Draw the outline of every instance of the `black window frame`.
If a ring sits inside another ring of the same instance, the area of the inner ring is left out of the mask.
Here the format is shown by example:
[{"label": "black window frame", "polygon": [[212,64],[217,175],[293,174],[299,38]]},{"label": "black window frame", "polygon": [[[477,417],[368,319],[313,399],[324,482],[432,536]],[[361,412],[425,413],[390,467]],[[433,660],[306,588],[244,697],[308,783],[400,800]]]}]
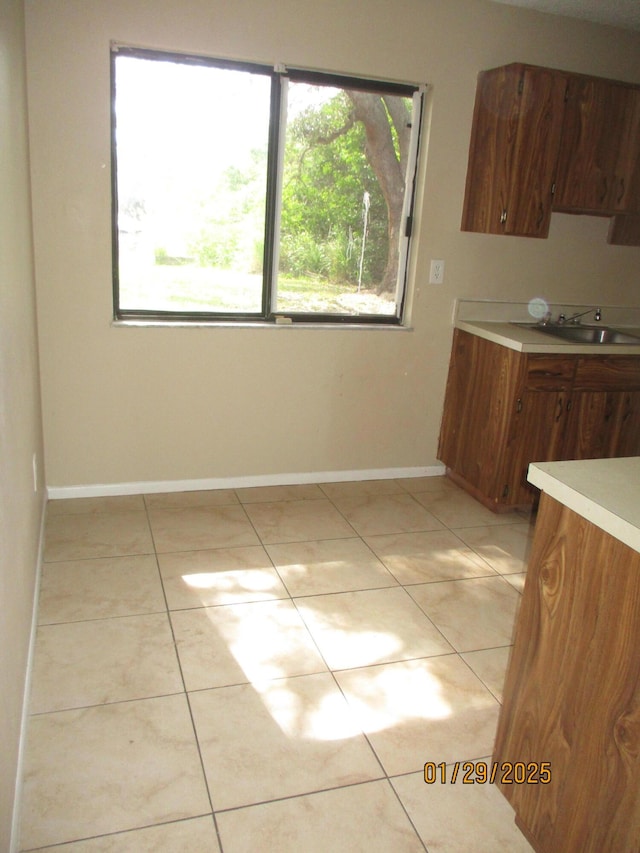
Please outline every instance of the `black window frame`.
[{"label": "black window frame", "polygon": [[[115,321],[146,322],[157,324],[221,324],[226,325],[261,324],[317,324],[395,326],[403,325],[406,306],[413,220],[416,200],[425,88],[419,84],[392,82],[295,67],[273,65],[217,58],[195,54],[127,46],[113,43],[110,52],[111,138],[111,196],[113,317]],[[269,77],[271,94],[266,181],[266,205],[261,312],[170,311],[157,309],[125,309],[120,306],[119,279],[118,185],[116,123],[116,62],[118,55],[257,73]],[[280,150],[285,141],[281,132],[282,86],[283,76],[295,82],[333,86],[407,97],[419,96],[417,115],[412,115],[412,124],[417,123],[415,149],[413,153],[413,171],[405,191],[405,208],[404,237],[408,238],[403,261],[400,299],[395,314],[353,314],[277,311],[271,308],[275,274],[274,264],[277,216]]]}]

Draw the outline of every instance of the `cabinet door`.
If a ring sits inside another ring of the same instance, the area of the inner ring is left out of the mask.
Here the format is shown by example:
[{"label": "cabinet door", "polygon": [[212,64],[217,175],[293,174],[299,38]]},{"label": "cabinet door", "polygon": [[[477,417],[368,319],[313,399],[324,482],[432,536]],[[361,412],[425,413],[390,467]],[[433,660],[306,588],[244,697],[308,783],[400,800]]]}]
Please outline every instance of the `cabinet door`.
[{"label": "cabinet door", "polygon": [[569,75],[563,132],[558,163],[558,175],[553,209],[607,214],[640,212],[640,87],[595,78]]},{"label": "cabinet door", "polygon": [[509,455],[511,463],[504,489],[505,502],[514,505],[530,502],[537,490],[527,482],[528,465],[533,462],[555,461],[562,458],[567,417],[567,408],[570,398],[567,391],[550,391],[526,390],[516,403],[509,444]]},{"label": "cabinet door", "polygon": [[602,458],[640,454],[640,359],[633,356],[592,356],[579,358],[576,370],[565,442],[565,458],[572,459]]},{"label": "cabinet door", "polygon": [[500,496],[505,473],[508,466],[507,442],[522,363],[520,353],[457,329],[454,334],[438,452],[438,458],[451,470],[489,500],[494,500]]},{"label": "cabinet door", "polygon": [[619,398],[621,392],[593,391],[577,391],[572,395],[570,416],[566,433],[564,459],[575,459],[605,458],[612,455],[610,451],[617,428]]},{"label": "cabinet door", "polygon": [[548,235],[565,97],[566,79],[562,73],[550,69],[514,64],[479,74],[471,139],[462,225],[462,230],[488,233],[540,237]]},{"label": "cabinet door", "polygon": [[607,239],[608,243],[614,245],[640,246],[640,214],[622,215],[614,216],[611,221]]},{"label": "cabinet door", "polygon": [[640,391],[579,391],[573,393],[565,441],[564,458],[573,459],[605,458],[640,455]]},{"label": "cabinet door", "polygon": [[613,446],[612,456],[623,457],[640,455],[640,391],[622,392],[618,413],[618,428]]}]

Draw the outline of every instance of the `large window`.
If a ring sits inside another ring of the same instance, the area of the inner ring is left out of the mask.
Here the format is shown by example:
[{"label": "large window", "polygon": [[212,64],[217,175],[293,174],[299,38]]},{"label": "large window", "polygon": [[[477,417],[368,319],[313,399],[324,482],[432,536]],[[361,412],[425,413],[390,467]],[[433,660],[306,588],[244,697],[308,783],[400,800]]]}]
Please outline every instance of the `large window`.
[{"label": "large window", "polygon": [[116,318],[195,321],[400,323],[402,319],[411,228],[422,97],[418,87],[342,77],[297,69],[268,67],[114,46],[112,58],[114,303]]}]

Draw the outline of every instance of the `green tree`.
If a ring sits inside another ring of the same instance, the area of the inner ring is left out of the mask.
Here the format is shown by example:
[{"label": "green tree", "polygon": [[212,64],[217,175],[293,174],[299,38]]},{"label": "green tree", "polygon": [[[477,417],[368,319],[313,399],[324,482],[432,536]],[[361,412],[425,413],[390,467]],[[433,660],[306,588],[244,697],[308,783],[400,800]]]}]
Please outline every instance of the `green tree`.
[{"label": "green tree", "polygon": [[[362,281],[380,292],[393,290],[397,279],[398,249],[403,201],[410,114],[404,99],[344,89],[320,107],[309,107],[289,125],[287,137],[281,223],[281,269],[296,274],[312,273],[355,281],[359,280],[359,266],[362,241],[366,241]],[[363,214],[365,197],[370,204],[365,222]]]}]

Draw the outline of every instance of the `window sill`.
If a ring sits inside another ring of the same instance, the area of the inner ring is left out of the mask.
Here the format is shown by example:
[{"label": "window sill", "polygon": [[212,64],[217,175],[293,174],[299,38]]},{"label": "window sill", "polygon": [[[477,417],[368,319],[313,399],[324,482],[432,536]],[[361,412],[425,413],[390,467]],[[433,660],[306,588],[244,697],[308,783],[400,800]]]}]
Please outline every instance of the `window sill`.
[{"label": "window sill", "polygon": [[135,319],[114,320],[111,321],[111,327],[163,328],[215,328],[238,329],[267,329],[346,330],[386,331],[393,332],[413,332],[413,326],[398,324],[366,323],[356,323],[290,322],[254,322],[232,321],[191,321],[169,320]]}]

